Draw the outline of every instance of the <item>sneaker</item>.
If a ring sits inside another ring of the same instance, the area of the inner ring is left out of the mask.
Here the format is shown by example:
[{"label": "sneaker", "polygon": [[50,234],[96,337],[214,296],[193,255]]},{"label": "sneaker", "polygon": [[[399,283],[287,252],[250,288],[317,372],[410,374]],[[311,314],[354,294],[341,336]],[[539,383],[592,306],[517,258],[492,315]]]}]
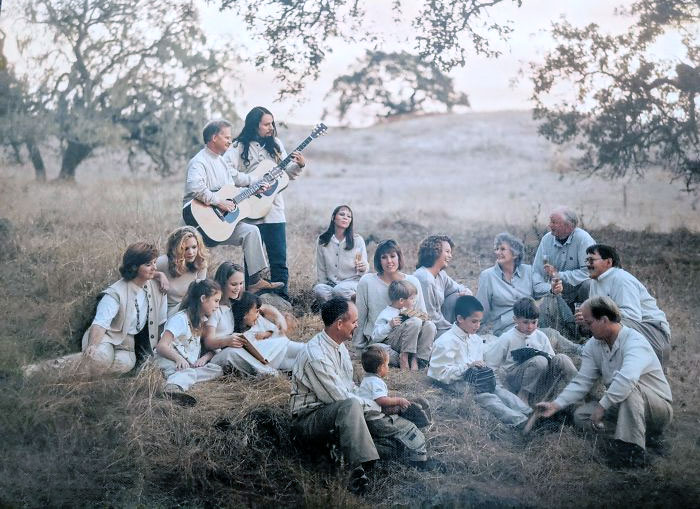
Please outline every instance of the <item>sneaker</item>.
[{"label": "sneaker", "polygon": [[271,282],[261,278],[258,282],[252,285],[248,286],[247,291],[254,293],[259,293],[276,290],[282,288],[285,284],[281,282]]},{"label": "sneaker", "polygon": [[351,492],[358,495],[362,495],[368,491],[369,485],[369,479],[363,467],[362,466],[358,466],[351,472],[350,476],[350,480],[348,488]]},{"label": "sneaker", "polygon": [[182,388],[174,384],[166,384],[163,391],[163,397],[172,401],[182,406],[188,407],[192,407],[196,405],[197,401],[194,397],[190,395],[185,393]]}]

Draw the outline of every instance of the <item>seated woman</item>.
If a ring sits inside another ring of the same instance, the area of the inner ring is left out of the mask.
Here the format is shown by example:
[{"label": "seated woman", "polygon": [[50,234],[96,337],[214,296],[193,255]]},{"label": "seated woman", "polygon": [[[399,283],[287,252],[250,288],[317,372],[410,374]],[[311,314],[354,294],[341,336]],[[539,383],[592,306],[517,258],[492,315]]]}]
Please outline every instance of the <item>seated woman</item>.
[{"label": "seated woman", "polygon": [[[480,274],[477,294],[476,296],[484,308],[483,325],[493,325],[493,335],[499,336],[504,332],[514,326],[513,315],[513,306],[516,301],[524,297],[531,297],[538,299],[549,292],[551,288],[548,283],[536,282],[533,278],[533,269],[531,265],[522,263],[524,245],[520,240],[508,233],[501,233],[495,237],[494,246],[496,261],[494,266],[485,270]],[[552,285],[558,284],[554,281]]]},{"label": "seated woman", "polygon": [[458,296],[473,294],[466,286],[459,284],[450,277],[444,270],[452,259],[452,250],[454,245],[450,237],[443,235],[432,235],[423,240],[419,247],[417,269],[414,274],[421,284],[427,310],[430,318],[437,327],[437,337],[451,328],[455,319],[454,308]]},{"label": "seated woman", "polygon": [[[357,285],[356,304],[358,315],[358,324],[353,336],[353,343],[360,351],[365,349],[372,343],[372,333],[380,313],[391,304],[388,292],[389,285],[394,281],[405,280],[409,282],[416,288],[417,292],[414,309],[426,314],[426,309],[420,283],[414,276],[404,274],[401,270],[403,266],[403,256],[400,248],[396,241],[390,239],[382,242],[378,245],[374,255],[374,266],[378,273],[364,274]],[[413,329],[412,333],[426,340],[417,342],[415,356],[419,365],[426,365],[430,357],[430,353],[435,333],[435,325],[430,321],[423,321],[417,318],[411,318],[406,322],[411,322]],[[392,349],[387,343],[377,343],[390,350],[391,364],[399,367],[399,352]],[[422,331],[424,327],[432,328],[432,334],[427,331]]]},{"label": "seated woman", "polygon": [[172,316],[178,311],[178,307],[191,283],[195,281],[206,279],[209,254],[198,231],[190,226],[183,226],[173,231],[168,237],[166,254],[159,257],[156,262],[157,269],[160,273],[159,278],[161,285],[167,292],[168,317]]},{"label": "seated woman", "polygon": [[340,205],[334,209],[329,226],[326,231],[319,236],[316,252],[317,283],[314,287],[314,294],[320,303],[330,300],[333,296],[340,296],[350,300],[354,298],[360,277],[367,272],[368,268],[366,246],[361,236],[354,234],[353,229],[353,213],[348,205]]},{"label": "seated woman", "polygon": [[[243,268],[233,262],[224,262],[217,268],[215,279],[222,288],[222,297],[218,311],[214,312],[207,322],[203,335],[204,346],[208,349],[219,351],[211,361],[225,368],[234,368],[244,373],[252,375],[259,374],[278,374],[277,369],[269,364],[264,364],[258,361],[242,348],[243,343],[240,339],[240,334],[234,332],[235,327],[231,304],[243,294],[244,276]],[[287,334],[288,326],[285,317],[273,306],[263,304],[260,308],[260,312],[267,320],[275,325],[282,335]]]},{"label": "seated woman", "polygon": [[102,292],[92,324],[82,338],[83,359],[89,362],[89,366],[105,372],[120,374],[128,372],[134,367],[136,362],[134,337],[146,328],[151,352],[158,342],[158,327],[165,322],[167,313],[167,303],[153,279],[156,273],[156,259],[158,252],[154,245],[142,241],[129,245],[123,256],[122,263],[119,269],[122,278]]}]

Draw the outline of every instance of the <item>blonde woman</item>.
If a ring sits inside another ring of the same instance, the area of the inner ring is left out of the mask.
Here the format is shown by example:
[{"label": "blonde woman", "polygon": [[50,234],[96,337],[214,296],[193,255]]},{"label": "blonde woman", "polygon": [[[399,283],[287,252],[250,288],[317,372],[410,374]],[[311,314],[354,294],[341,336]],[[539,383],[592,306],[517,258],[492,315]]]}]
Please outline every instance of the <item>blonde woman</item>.
[{"label": "blonde woman", "polygon": [[168,238],[166,254],[159,257],[156,261],[156,268],[160,272],[159,277],[161,285],[167,293],[168,313],[168,318],[172,316],[178,311],[178,307],[192,282],[206,279],[209,254],[198,231],[190,226],[183,226],[173,231]]}]

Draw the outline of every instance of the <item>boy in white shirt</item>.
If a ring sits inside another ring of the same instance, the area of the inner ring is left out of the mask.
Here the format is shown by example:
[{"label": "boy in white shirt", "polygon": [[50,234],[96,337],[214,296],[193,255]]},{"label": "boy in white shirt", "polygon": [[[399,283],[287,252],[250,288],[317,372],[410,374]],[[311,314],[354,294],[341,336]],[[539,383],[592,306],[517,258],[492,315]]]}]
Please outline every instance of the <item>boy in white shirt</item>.
[{"label": "boy in white shirt", "polygon": [[577,370],[568,355],[556,353],[545,333],[538,329],[539,310],[533,298],[526,297],[516,301],[513,308],[515,327],[504,333],[494,347],[492,360],[494,369],[500,368],[500,376],[506,388],[517,395],[524,403],[528,404],[547,399],[559,392],[576,376]]},{"label": "boy in white shirt", "polygon": [[417,288],[405,279],[391,282],[388,289],[388,295],[391,303],[378,316],[371,337],[372,343],[386,343],[394,350],[399,352],[399,368],[404,369],[418,370],[420,361],[428,362],[436,331],[435,325],[426,316],[422,316],[414,310],[417,294]]},{"label": "boy in white shirt", "polygon": [[[486,367],[483,357],[484,345],[482,338],[476,334],[483,317],[483,306],[474,296],[460,296],[457,300],[455,306],[456,321],[449,330],[439,337],[435,342],[427,375],[445,388],[459,394],[464,394],[473,388],[469,378],[472,373]],[[533,411],[514,394],[497,384],[488,392],[479,392],[480,388],[474,387],[475,401],[501,421],[514,428],[523,429]]]}]

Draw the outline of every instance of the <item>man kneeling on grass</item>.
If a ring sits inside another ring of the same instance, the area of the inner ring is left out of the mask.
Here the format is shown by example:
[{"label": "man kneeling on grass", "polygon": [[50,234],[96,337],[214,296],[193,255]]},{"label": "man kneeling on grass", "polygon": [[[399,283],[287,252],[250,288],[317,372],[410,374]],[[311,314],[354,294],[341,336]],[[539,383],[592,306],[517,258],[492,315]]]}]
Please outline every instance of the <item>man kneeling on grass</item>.
[{"label": "man kneeling on grass", "polygon": [[473,391],[477,403],[507,425],[521,430],[525,429],[529,416],[533,413],[532,409],[514,394],[496,384],[494,372],[484,363],[484,344],[482,338],[475,333],[480,327],[484,309],[479,300],[472,296],[460,296],[457,300],[455,306],[456,321],[451,328],[437,339],[434,345],[427,374],[443,387],[455,393],[462,394]]},{"label": "man kneeling on grass", "polygon": [[371,415],[376,410],[376,404],[359,396],[358,389],[353,380],[353,367],[344,341],[350,340],[357,325],[357,309],[353,303],[341,297],[335,297],[323,304],[321,311],[324,329],[312,338],[298,355],[293,368],[290,404],[293,421],[293,430],[299,438],[309,442],[328,441],[337,441],[346,462],[352,469],[350,487],[354,492],[363,492],[370,482],[364,471],[379,458],[396,457],[420,467],[426,464],[425,438],[415,425],[397,416],[390,416],[401,420],[400,425],[392,425],[389,417],[366,421],[365,412]]},{"label": "man kneeling on grass", "polygon": [[645,448],[647,444],[656,442],[664,428],[671,422],[673,414],[671,390],[662,370],[660,362],[651,345],[639,332],[621,324],[621,314],[616,304],[608,296],[588,298],[581,308],[583,319],[593,335],[584,346],[581,367],[578,374],[554,401],[538,403],[537,408],[543,417],[549,417],[558,411],[583,399],[600,377],[607,389],[600,401],[586,403],[574,411],[574,423],[582,429],[605,433],[615,439],[611,460],[614,466],[643,466],[645,462]]}]

